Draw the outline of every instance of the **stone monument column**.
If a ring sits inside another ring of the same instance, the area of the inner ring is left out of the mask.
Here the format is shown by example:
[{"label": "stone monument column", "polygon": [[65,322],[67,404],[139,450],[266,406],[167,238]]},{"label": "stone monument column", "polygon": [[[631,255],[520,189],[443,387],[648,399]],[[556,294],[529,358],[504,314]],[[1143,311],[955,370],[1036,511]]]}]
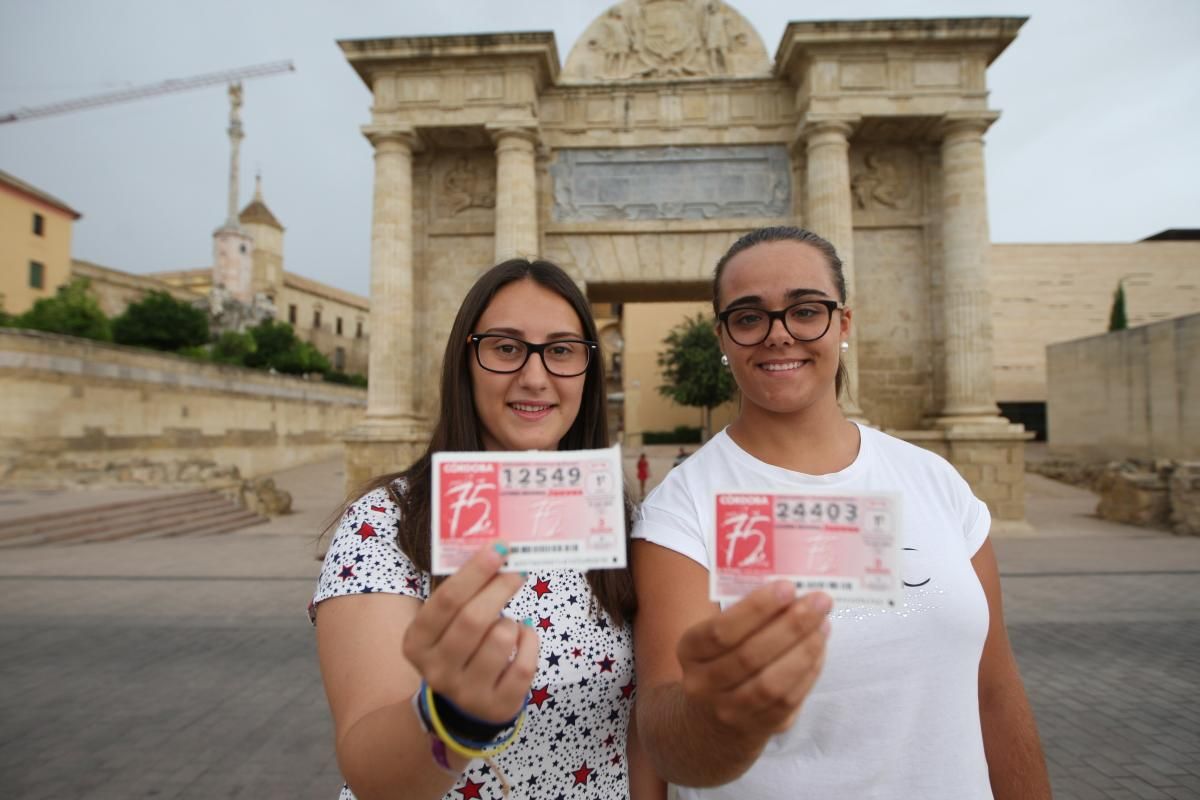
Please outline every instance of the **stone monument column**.
[{"label": "stone monument column", "polygon": [[942,305],[945,357],[945,398],[938,424],[945,427],[983,423],[1004,423],[994,400],[992,358],[992,332],[988,270],[989,232],[987,214],[983,134],[999,115],[985,112],[970,114],[951,114],[944,117],[942,130],[943,206],[942,234],[943,290]]},{"label": "stone monument column", "polygon": [[488,128],[496,145],[497,169],[497,184],[495,210],[495,259],[497,263],[514,256],[537,257],[540,251],[537,209],[537,192],[535,160],[538,137],[536,128],[531,125],[490,124]]},{"label": "stone monument column", "polygon": [[364,133],[375,148],[375,161],[372,230],[370,298],[371,304],[369,370],[366,421],[346,435],[346,485],[355,487],[375,475],[404,468],[415,459],[426,438],[423,422],[416,414],[414,348],[413,213],[413,153],[420,143],[412,127],[364,127]]},{"label": "stone monument column", "polygon": [[[852,203],[849,164],[849,136],[858,122],[858,117],[809,115],[801,125],[799,133],[805,144],[807,158],[806,201],[807,216],[803,226],[832,242],[842,260],[848,303],[852,309],[855,303]],[[858,392],[857,345],[855,332],[852,326],[848,351],[841,355],[848,373],[851,392]],[[857,402],[848,395],[841,399],[846,416],[862,421],[865,417]]]}]

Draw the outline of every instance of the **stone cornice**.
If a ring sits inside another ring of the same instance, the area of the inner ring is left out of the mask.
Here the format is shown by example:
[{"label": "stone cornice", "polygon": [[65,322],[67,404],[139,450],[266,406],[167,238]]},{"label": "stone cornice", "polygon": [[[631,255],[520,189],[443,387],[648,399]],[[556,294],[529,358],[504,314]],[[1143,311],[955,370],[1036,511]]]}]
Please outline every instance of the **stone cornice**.
[{"label": "stone cornice", "polygon": [[939,121],[937,128],[943,139],[949,136],[960,134],[982,136],[1000,116],[1000,111],[985,110],[983,111],[965,111],[951,112],[943,116]]},{"label": "stone cornice", "polygon": [[540,143],[540,133],[536,120],[527,121],[516,121],[512,122],[504,121],[493,122],[485,124],[485,129],[495,144],[500,145],[503,140],[515,137],[528,142],[536,146]]},{"label": "stone cornice", "polygon": [[987,45],[989,65],[1014,39],[1028,17],[986,17],[978,18],[892,19],[801,22],[789,22],[776,52],[775,75],[790,78],[812,50],[845,45],[880,44],[903,44],[954,43]]},{"label": "stone cornice", "polygon": [[449,61],[462,62],[478,61],[491,66],[494,71],[503,71],[505,62],[519,62],[533,59],[537,67],[539,88],[557,83],[560,67],[554,33],[528,32],[338,40],[338,44],[346,58],[367,86],[373,88],[375,74],[382,71],[403,71],[428,68],[432,64]]},{"label": "stone cornice", "polygon": [[814,137],[828,132],[840,134],[843,139],[848,139],[861,122],[861,116],[848,114],[842,115],[815,113],[809,113],[804,116],[797,125],[795,131],[795,140],[797,144],[808,141]]},{"label": "stone cornice", "polygon": [[421,140],[414,127],[405,125],[389,125],[385,126],[372,124],[362,126],[361,131],[376,150],[386,143],[391,142],[397,142],[405,146],[412,152],[419,152],[423,147]]}]

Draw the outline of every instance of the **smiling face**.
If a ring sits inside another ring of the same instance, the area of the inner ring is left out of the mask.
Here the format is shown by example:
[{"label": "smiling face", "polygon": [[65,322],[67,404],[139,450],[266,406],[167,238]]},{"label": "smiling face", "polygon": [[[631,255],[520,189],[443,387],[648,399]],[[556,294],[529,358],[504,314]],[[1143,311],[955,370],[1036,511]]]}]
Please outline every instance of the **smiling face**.
[{"label": "smiling face", "polygon": [[[473,344],[469,357],[474,406],[482,429],[481,437],[486,450],[554,450],[578,416],[587,373],[568,378],[554,376],[546,370],[541,358],[531,353],[523,368],[513,373],[495,373],[482,368],[475,356]],[[507,284],[497,292],[475,325],[473,333],[502,333],[536,344],[562,339],[585,339],[581,322],[572,307],[563,297],[527,278]]]},{"label": "smiling face", "polygon": [[[834,311],[829,329],[821,338],[810,342],[798,342],[784,327],[781,321],[773,321],[767,338],[756,346],[742,346],[731,340],[724,324],[717,327],[721,345],[743,397],[743,412],[793,413],[837,403],[835,383],[840,356],[840,343],[850,336],[851,313],[847,310]],[[718,306],[722,311],[747,305],[774,312],[805,300],[840,300],[831,269],[822,252],[807,244],[791,241],[772,241],[751,246],[731,258],[720,275]]]}]

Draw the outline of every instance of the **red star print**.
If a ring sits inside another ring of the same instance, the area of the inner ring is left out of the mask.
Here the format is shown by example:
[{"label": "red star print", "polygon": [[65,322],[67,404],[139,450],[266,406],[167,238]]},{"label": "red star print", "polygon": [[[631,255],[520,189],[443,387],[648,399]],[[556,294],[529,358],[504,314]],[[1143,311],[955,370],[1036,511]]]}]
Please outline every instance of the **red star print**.
[{"label": "red star print", "polygon": [[536,626],[544,630],[548,629],[553,626],[549,617],[539,617],[539,620],[536,624]]},{"label": "red star print", "polygon": [[338,575],[338,577],[344,580],[351,578],[356,577],[352,565],[344,565]]},{"label": "red star print", "polygon": [[415,592],[420,590],[421,586],[421,582],[419,578],[411,577],[406,579],[406,587],[411,591]]},{"label": "red star print", "polygon": [[620,754],[614,754],[614,756],[610,759],[610,763],[614,765],[619,765],[621,759]]},{"label": "red star print", "polygon": [[548,685],[538,688],[534,688],[531,693],[531,697],[530,702],[535,705],[540,709],[543,703],[548,700],[551,696],[548,690]]},{"label": "red star print", "polygon": [[594,770],[588,767],[584,760],[582,767],[572,773],[575,779],[575,785],[586,784],[591,774]]},{"label": "red star print", "polygon": [[370,507],[371,511],[381,513],[385,513],[387,509],[385,507],[372,505]]},{"label": "red star print", "polygon": [[378,535],[372,526],[364,522],[356,534],[360,536],[362,541],[364,541],[370,538]]},{"label": "red star print", "polygon": [[604,741],[604,746],[612,746],[615,742],[615,737],[611,732]]},{"label": "red star print", "polygon": [[544,579],[538,579],[532,589],[538,594],[539,600],[544,594],[551,593],[551,591],[548,580]]},{"label": "red star print", "polygon": [[571,652],[573,657],[578,657],[582,656],[582,649],[575,647],[577,648],[573,648]]},{"label": "red star print", "polygon": [[600,666],[600,672],[612,672],[612,668],[614,661],[606,655],[605,658],[594,663]]},{"label": "red star print", "polygon": [[624,698],[630,698],[633,694],[636,688],[636,686],[633,678],[630,678],[629,683],[620,687]]},{"label": "red star print", "polygon": [[483,787],[483,783],[475,783],[468,778],[464,787],[453,790],[461,794],[463,800],[467,800],[470,798],[474,798],[478,799],[482,797],[479,790]]}]

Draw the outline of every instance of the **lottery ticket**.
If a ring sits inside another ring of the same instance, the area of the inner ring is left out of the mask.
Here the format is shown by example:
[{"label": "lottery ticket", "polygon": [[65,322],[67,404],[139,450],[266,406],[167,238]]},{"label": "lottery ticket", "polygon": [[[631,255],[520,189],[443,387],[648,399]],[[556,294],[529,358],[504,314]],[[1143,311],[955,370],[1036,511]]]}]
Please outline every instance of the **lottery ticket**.
[{"label": "lottery ticket", "polygon": [[838,606],[898,607],[901,601],[900,548],[900,496],[888,493],[787,493],[738,491],[716,494],[715,528],[709,532],[709,552],[715,554],[715,569],[710,571],[710,597],[717,602],[734,601],[772,580],[783,579],[794,583],[798,594],[820,590],[830,595]]},{"label": "lottery ticket", "polygon": [[437,452],[432,459],[432,572],[437,575],[452,574],[481,547],[490,547],[502,539],[510,549],[505,571],[622,568],[626,566],[625,516],[620,447],[595,450],[505,452]]}]

